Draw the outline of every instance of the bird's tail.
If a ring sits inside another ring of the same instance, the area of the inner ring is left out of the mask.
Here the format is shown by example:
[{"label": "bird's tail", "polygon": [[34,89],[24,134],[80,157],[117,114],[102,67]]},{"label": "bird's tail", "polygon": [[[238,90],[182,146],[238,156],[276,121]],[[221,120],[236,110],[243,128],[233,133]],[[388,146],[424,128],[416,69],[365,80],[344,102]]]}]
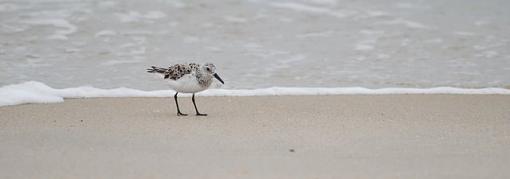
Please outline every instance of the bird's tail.
[{"label": "bird's tail", "polygon": [[156,76],[163,76],[164,79],[168,78],[169,76],[168,72],[167,74],[167,69],[154,66],[151,66],[151,68],[149,68],[148,67],[147,72],[150,73],[160,74]]},{"label": "bird's tail", "polygon": [[149,73],[156,73],[165,74],[167,70],[167,69],[154,66],[151,66],[151,68],[148,68],[147,71]]}]

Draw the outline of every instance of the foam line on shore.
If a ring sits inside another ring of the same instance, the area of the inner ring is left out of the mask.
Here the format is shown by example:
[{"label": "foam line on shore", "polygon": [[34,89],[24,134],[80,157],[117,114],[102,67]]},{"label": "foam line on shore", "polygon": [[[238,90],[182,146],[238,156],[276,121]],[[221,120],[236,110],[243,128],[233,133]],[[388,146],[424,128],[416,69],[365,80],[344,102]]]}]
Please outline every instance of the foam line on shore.
[{"label": "foam line on shore", "polygon": [[[53,88],[43,83],[34,81],[27,82],[0,87],[0,106],[4,106],[31,103],[50,103],[63,102],[65,98],[85,98],[108,97],[171,97],[175,93],[171,90],[162,90],[148,91],[126,88],[103,89],[87,86],[59,89]],[[254,89],[212,89],[196,94],[202,96],[267,96],[290,95],[354,95],[358,94],[369,95],[398,94],[495,94],[510,95],[510,90],[502,88],[484,88],[472,89],[448,87],[424,88],[391,88],[371,89],[360,87],[319,88],[285,87],[270,87],[272,88]],[[185,93],[183,96],[187,96]]]}]

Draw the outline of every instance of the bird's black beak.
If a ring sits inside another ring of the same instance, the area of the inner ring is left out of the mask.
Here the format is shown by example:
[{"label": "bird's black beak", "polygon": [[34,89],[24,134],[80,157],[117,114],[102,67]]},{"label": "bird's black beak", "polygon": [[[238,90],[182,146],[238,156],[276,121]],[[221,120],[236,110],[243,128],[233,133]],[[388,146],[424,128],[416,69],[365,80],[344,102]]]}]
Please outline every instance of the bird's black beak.
[{"label": "bird's black beak", "polygon": [[224,82],[219,76],[217,73],[214,73],[213,76],[217,79],[223,84],[224,84]]}]

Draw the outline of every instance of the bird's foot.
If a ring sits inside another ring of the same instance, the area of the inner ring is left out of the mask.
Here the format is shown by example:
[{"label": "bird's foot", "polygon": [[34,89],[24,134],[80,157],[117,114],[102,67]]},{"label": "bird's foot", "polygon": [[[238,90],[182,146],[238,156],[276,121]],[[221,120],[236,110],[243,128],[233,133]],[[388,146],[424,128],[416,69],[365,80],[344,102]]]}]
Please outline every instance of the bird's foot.
[{"label": "bird's foot", "polygon": [[207,116],[207,114],[197,113],[196,116]]},{"label": "bird's foot", "polygon": [[189,114],[184,114],[180,112],[178,112],[177,115],[180,116],[187,116]]}]

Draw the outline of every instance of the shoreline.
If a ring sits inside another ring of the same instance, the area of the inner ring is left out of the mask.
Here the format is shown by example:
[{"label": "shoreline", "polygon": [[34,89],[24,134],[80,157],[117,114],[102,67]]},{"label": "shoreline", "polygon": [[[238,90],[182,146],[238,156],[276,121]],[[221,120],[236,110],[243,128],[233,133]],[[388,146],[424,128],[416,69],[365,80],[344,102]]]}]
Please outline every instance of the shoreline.
[{"label": "shoreline", "polygon": [[[248,97],[197,97],[197,105],[201,113],[209,113],[207,117],[188,116],[177,117],[174,102],[171,98],[104,98],[66,99],[63,103],[43,104],[30,104],[0,107],[0,178],[166,178],[170,176],[177,178],[392,178],[509,178],[510,173],[505,167],[510,165],[510,110],[510,95],[331,95],[327,96],[270,96]],[[190,97],[183,97],[178,99],[182,112],[194,114]]]},{"label": "shoreline", "polygon": [[[322,87],[270,87],[272,88],[248,89],[211,89],[197,93],[197,96],[269,96],[311,96],[334,95],[397,95],[401,94],[410,95],[420,95],[431,94],[435,95],[460,94],[475,94],[498,95],[510,95],[510,89],[502,88],[465,88],[445,87],[423,88],[384,88],[372,89],[360,87],[338,87],[334,88]],[[164,90],[146,91],[128,88],[122,88],[104,89],[87,86],[58,89],[53,88],[43,83],[35,81],[31,81],[22,83],[10,85],[0,87],[0,106],[6,106],[30,103],[55,103],[62,102],[66,99],[97,98],[106,97],[171,97],[176,93],[171,90]],[[191,96],[191,94],[182,94],[179,96]]]}]

